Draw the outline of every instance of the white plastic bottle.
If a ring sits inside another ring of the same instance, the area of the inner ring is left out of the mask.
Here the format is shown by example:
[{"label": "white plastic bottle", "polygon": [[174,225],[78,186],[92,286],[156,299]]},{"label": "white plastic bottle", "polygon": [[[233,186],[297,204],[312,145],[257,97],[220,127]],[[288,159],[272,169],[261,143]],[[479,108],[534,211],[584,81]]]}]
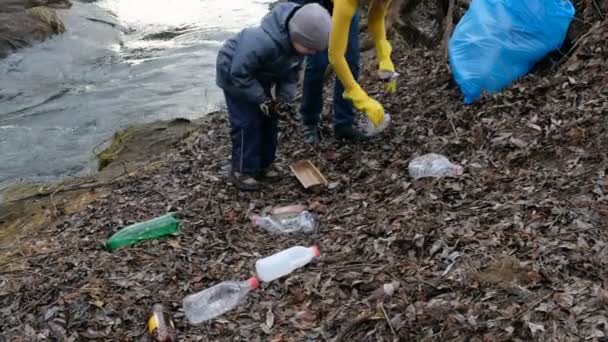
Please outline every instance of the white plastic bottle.
[{"label": "white plastic bottle", "polygon": [[410,176],[415,179],[427,177],[455,177],[463,174],[463,167],[459,165],[451,163],[445,156],[439,154],[431,153],[413,159],[408,166]]},{"label": "white plastic bottle", "polygon": [[245,281],[240,282],[232,281],[226,281],[200,292],[185,297],[183,301],[183,307],[187,318],[193,324],[198,324],[218,316],[232,309],[241,303],[246,297],[250,291],[259,287],[259,281],[255,276]]},{"label": "white plastic bottle", "polygon": [[256,226],[260,227],[273,234],[287,234],[300,232],[307,233],[311,233],[315,231],[316,227],[314,218],[310,212],[306,211],[302,211],[297,215],[276,215],[262,216],[256,215],[252,216],[252,223]]},{"label": "white plastic bottle", "polygon": [[308,247],[296,246],[259,260],[256,263],[256,271],[259,278],[266,283],[291,273],[298,268],[308,264],[314,257],[319,257],[320,253],[317,246]]}]

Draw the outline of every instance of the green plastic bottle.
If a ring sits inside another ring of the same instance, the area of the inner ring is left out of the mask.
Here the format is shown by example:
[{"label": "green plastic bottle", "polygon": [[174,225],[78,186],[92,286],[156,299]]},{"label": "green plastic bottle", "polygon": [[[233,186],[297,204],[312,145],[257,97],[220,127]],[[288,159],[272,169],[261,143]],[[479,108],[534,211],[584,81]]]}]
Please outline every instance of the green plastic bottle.
[{"label": "green plastic bottle", "polygon": [[141,241],[157,238],[178,232],[180,228],[180,222],[177,217],[176,213],[169,213],[145,222],[138,223],[125,227],[114,234],[106,241],[105,245],[110,250],[114,250],[118,248],[135,244]]}]

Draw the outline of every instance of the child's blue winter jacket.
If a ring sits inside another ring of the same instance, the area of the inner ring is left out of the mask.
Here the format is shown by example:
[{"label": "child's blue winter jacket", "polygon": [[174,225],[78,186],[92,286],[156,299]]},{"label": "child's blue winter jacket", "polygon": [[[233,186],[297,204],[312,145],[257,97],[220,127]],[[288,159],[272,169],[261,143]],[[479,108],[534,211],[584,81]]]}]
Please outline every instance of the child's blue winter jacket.
[{"label": "child's blue winter jacket", "polygon": [[278,3],[263,19],[260,26],[245,29],[232,38],[228,39],[218,54],[216,68],[216,82],[219,87],[231,94],[254,104],[260,104],[270,99],[270,89],[272,85],[276,85],[276,95],[278,100],[289,101],[295,97],[297,79],[304,57],[296,52],[292,46],[289,35],[287,22],[300,6],[293,3]]}]

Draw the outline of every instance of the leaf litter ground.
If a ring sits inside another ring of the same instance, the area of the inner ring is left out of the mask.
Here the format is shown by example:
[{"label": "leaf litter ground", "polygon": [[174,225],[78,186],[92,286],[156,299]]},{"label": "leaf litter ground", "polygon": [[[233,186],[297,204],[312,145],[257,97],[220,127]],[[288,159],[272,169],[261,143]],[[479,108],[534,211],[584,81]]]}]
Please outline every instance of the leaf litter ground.
[{"label": "leaf litter ground", "polygon": [[[226,183],[230,146],[226,115],[216,115],[155,172],[130,177],[114,186],[111,194],[88,206],[83,212],[62,218],[58,224],[46,227],[27,241],[37,253],[6,263],[0,272],[0,329],[6,341],[99,339],[105,341],[146,340],[145,323],[154,303],[165,303],[183,341],[556,341],[603,340],[608,333],[607,237],[608,212],[607,143],[607,21],[598,22],[596,29],[583,40],[573,57],[549,76],[530,75],[500,94],[489,96],[473,106],[464,106],[446,68],[439,64],[439,52],[396,47],[395,60],[402,75],[399,94],[393,97],[380,95],[372,82],[364,82],[366,88],[380,97],[393,117],[393,128],[380,138],[360,146],[341,145],[333,140],[329,116],[325,117],[324,140],[320,147],[306,146],[293,123],[283,123],[277,164],[287,176],[277,185],[255,194],[240,193]],[[295,245],[319,244],[321,260],[254,292],[242,306],[200,327],[187,324],[181,310],[182,297],[225,280],[243,280],[252,275],[256,259]],[[279,204],[306,203],[317,217],[321,229],[315,235],[272,236],[252,226],[247,216]],[[122,226],[154,217],[176,209],[184,223],[180,236],[148,242],[110,253],[100,243]],[[429,152],[443,153],[466,168],[464,177],[413,181],[407,174],[407,162],[416,155]],[[329,189],[317,193],[303,190],[288,170],[289,162],[308,157],[329,178]],[[373,295],[382,284],[394,281],[401,284],[392,296],[383,299]],[[374,68],[371,58],[364,75]]]}]

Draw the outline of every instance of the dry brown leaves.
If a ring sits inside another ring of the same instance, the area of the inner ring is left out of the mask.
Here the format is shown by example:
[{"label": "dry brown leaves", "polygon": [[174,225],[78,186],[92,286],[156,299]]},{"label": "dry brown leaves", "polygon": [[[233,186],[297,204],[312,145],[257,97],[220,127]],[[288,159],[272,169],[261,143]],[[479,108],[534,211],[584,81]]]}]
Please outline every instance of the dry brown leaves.
[{"label": "dry brown leaves", "polygon": [[[325,141],[316,149],[303,145],[292,124],[283,123],[278,164],[287,173],[289,162],[310,157],[331,183],[330,189],[318,194],[304,192],[292,176],[258,194],[243,194],[226,184],[230,146],[226,117],[214,116],[191,144],[181,146],[170,164],[152,174],[135,177],[118,184],[112,194],[34,237],[49,249],[63,252],[28,257],[25,269],[0,275],[0,329],[7,338],[81,340],[88,337],[103,340],[143,340],[146,318],[153,304],[161,301],[171,312],[181,339],[189,341],[507,341],[601,341],[608,333],[608,243],[605,233],[608,222],[608,188],[606,147],[608,143],[606,41],[608,30],[604,21],[577,53],[577,61],[547,77],[530,75],[512,87],[471,106],[464,107],[445,67],[437,67],[438,53],[396,47],[395,59],[402,74],[399,96],[381,97],[396,124],[386,136],[363,146],[337,146],[331,137],[330,120],[323,128]],[[226,279],[245,279],[252,274],[255,260],[289,246],[319,244],[322,254],[321,260],[254,292],[243,306],[203,326],[187,325],[180,310],[182,297]],[[250,225],[248,214],[291,203],[307,203],[319,218],[320,232],[311,236],[272,237]],[[184,222],[183,233],[175,238],[147,242],[109,254],[99,243],[121,226],[160,215],[168,210],[178,210]],[[444,153],[467,168],[462,178],[412,181],[405,172],[408,159],[426,152]],[[399,282],[392,296],[380,298],[374,294],[384,283]],[[373,91],[375,83],[364,84]]]}]

